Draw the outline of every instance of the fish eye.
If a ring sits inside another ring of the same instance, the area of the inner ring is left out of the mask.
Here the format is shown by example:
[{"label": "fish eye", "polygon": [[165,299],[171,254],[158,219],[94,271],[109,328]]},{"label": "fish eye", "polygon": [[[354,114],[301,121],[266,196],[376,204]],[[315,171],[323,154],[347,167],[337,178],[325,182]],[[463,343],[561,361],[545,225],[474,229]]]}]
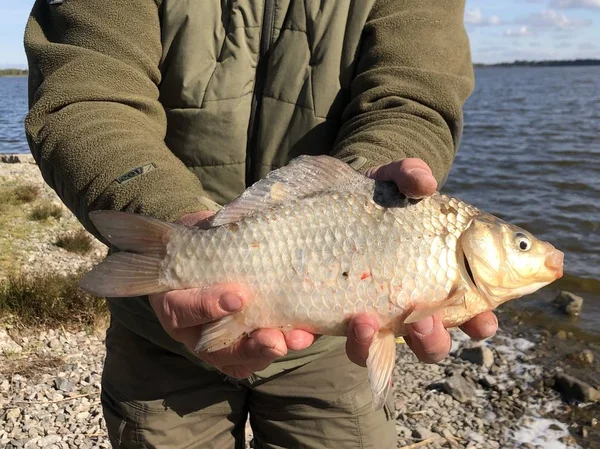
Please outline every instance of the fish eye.
[{"label": "fish eye", "polygon": [[515,236],[515,241],[519,249],[524,252],[529,250],[531,247],[531,241],[529,237],[522,233],[516,233]]}]

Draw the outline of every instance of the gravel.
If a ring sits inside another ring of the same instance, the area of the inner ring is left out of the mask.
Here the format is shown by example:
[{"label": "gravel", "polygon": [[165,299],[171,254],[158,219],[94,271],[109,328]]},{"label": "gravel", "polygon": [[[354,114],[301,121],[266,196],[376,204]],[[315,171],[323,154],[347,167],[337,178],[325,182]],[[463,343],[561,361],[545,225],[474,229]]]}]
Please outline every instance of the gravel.
[{"label": "gravel", "polygon": [[[566,425],[558,421],[544,418],[545,413],[563,405],[557,392],[544,388],[543,368],[527,363],[528,353],[517,349],[508,335],[501,332],[486,345],[495,353],[495,371],[457,357],[456,349],[448,359],[435,365],[427,365],[419,362],[405,344],[398,345],[393,391],[396,408],[398,448],[421,442],[424,448],[456,448],[543,447],[578,447],[573,444],[564,444],[560,439],[569,440]],[[0,448],[110,448],[99,401],[101,372],[104,355],[103,336],[82,331],[74,333],[62,329],[20,334],[16,342],[23,350],[17,353],[7,351],[0,358]],[[458,331],[454,333],[454,347],[459,348],[473,344]]]}]

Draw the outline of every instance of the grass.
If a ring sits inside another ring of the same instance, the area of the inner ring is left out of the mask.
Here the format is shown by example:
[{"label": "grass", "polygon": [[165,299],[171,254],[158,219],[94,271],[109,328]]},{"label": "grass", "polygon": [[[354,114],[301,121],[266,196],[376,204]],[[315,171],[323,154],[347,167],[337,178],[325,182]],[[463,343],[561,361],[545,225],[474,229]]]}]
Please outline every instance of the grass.
[{"label": "grass", "polygon": [[59,247],[71,252],[83,255],[89,252],[92,248],[92,239],[88,233],[83,230],[79,230],[74,234],[66,234],[59,236],[55,244]]},{"label": "grass", "polygon": [[0,282],[0,316],[11,316],[16,323],[25,326],[61,326],[94,327],[108,316],[105,300],[89,294],[79,289],[78,284],[83,273],[77,273],[66,275],[61,275],[53,273],[32,275],[27,275],[13,272]]},{"label": "grass", "polygon": [[34,201],[39,198],[40,194],[40,187],[33,185],[21,185],[23,186],[18,186],[14,188],[12,192],[16,201],[20,203],[30,203]]},{"label": "grass", "polygon": [[38,186],[30,184],[26,184],[8,188],[4,185],[0,190],[0,205],[4,210],[10,206],[14,206],[26,203],[30,203],[38,199],[40,195],[40,189]]},{"label": "grass", "polygon": [[43,202],[35,206],[32,210],[28,218],[33,221],[41,221],[49,219],[51,217],[57,219],[61,218],[63,212],[62,208],[58,205],[48,201],[47,202]]}]

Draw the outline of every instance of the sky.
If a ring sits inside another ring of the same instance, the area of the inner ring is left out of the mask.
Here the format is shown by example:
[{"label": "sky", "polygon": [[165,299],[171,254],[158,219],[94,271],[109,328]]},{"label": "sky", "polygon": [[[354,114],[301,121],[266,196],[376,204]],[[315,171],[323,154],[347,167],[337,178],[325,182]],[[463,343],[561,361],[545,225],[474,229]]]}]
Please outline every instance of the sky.
[{"label": "sky", "polygon": [[[467,0],[465,18],[465,24],[471,43],[473,61],[481,63],[510,62],[519,59],[535,60],[552,59],[600,58],[600,0]],[[0,68],[26,68],[27,63],[22,43],[24,27],[34,0],[0,0]]]}]

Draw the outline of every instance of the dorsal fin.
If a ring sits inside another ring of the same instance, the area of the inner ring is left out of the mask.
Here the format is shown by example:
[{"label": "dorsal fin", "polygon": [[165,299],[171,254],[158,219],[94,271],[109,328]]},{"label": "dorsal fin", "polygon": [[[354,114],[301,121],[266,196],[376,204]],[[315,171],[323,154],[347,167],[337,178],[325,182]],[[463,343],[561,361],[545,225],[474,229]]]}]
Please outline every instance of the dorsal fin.
[{"label": "dorsal fin", "polygon": [[238,221],[254,213],[291,200],[310,196],[319,192],[335,190],[340,191],[347,191],[355,188],[368,179],[341,160],[326,155],[314,156],[302,155],[295,158],[287,165],[270,172],[267,176],[250,187],[241,195],[222,208],[214,217],[212,221],[212,226],[217,226]]}]

